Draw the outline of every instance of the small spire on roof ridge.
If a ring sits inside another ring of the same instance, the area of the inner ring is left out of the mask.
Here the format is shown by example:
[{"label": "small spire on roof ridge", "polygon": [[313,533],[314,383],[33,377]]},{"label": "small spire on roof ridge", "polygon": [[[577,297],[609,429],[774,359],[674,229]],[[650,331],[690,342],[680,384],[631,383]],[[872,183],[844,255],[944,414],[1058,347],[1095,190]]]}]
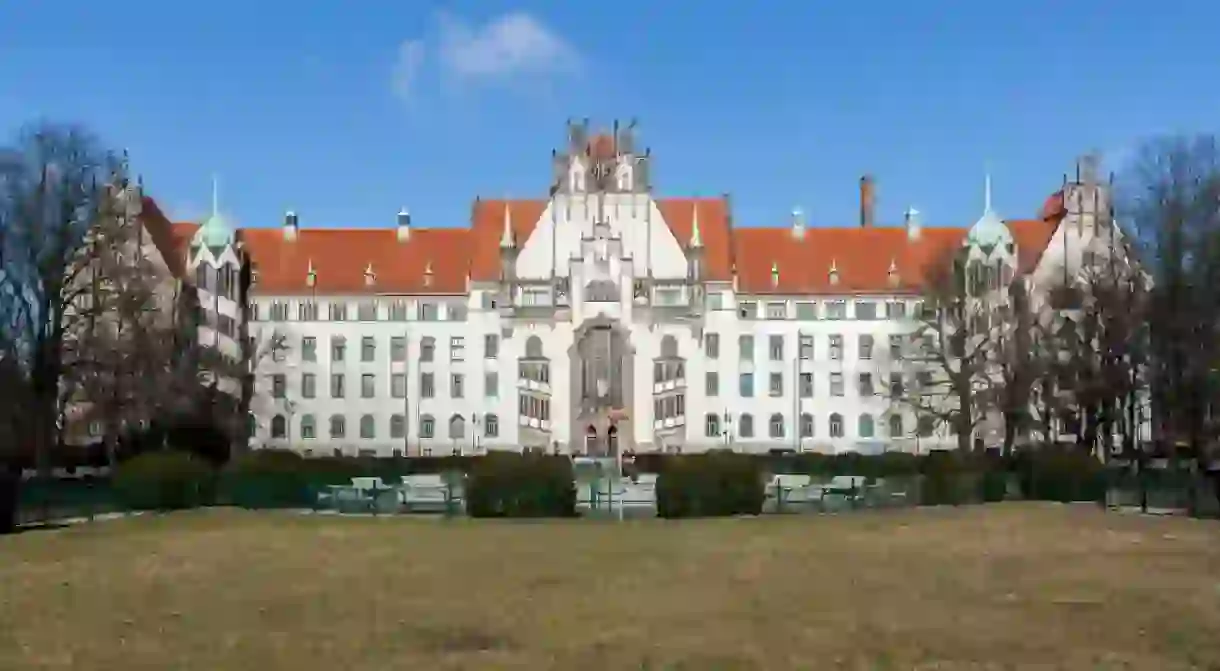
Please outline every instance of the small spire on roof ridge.
[{"label": "small spire on roof ridge", "polygon": [[830,273],[837,273],[838,271],[837,263],[837,259],[832,258],[829,270]]},{"label": "small spire on roof ridge", "polygon": [[433,266],[431,260],[429,260],[425,263],[424,274],[429,275],[433,274]]},{"label": "small spire on roof ridge", "polygon": [[500,241],[500,248],[511,248],[515,246],[515,234],[513,229],[511,207],[510,203],[506,200],[504,206],[502,234]]},{"label": "small spire on roof ridge", "polygon": [[700,248],[703,246],[699,221],[699,215],[698,200],[692,201],[692,229],[690,243],[691,248]]},{"label": "small spire on roof ridge", "polygon": [[985,172],[984,197],[984,214],[992,214],[992,185],[990,172],[988,168]]},{"label": "small spire on roof ridge", "polygon": [[219,181],[218,176],[214,173],[212,176],[212,216],[215,217],[219,215]]},{"label": "small spire on roof ridge", "polygon": [[374,272],[373,265],[370,261],[366,267],[365,271],[364,271],[366,275],[371,275],[375,274]]},{"label": "small spire on roof ridge", "polygon": [[891,261],[887,271],[890,273],[897,273],[897,268],[896,261],[895,257],[891,257]]}]

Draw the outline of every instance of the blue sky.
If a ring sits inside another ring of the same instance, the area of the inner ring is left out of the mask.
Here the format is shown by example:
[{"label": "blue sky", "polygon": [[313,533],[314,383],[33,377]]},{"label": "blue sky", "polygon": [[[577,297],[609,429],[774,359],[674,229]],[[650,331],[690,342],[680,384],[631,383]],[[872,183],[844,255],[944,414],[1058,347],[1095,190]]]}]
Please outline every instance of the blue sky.
[{"label": "blue sky", "polygon": [[548,186],[550,150],[561,145],[567,117],[639,119],[642,141],[654,150],[654,179],[660,196],[732,194],[737,225],[783,225],[798,205],[813,225],[853,225],[857,216],[857,178],[866,171],[877,176],[880,223],[897,223],[908,204],[920,209],[929,225],[967,225],[980,214],[985,165],[993,175],[995,208],[1006,218],[1030,217],[1084,150],[1121,154],[1150,133],[1214,130],[1220,117],[1220,87],[1215,84],[1220,3],[1175,1],[1086,3],[929,1],[925,2],[522,2],[236,2],[176,3],[129,0],[120,4],[45,0],[4,3],[0,10],[0,131],[40,118],[88,123],[113,146],[128,148],[151,193],[177,218],[195,218],[208,211],[212,173],[219,173],[222,208],[244,226],[276,225],[293,208],[306,226],[390,226],[399,207],[407,206],[420,226],[465,226],[473,197],[543,197]]}]

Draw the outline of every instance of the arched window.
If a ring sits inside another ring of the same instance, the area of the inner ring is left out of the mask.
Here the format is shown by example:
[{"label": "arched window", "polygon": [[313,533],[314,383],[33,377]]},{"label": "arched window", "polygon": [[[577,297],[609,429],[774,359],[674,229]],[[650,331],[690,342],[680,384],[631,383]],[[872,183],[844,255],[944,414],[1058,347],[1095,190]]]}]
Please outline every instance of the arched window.
[{"label": "arched window", "polygon": [[896,414],[892,414],[889,418],[889,433],[891,438],[901,438],[904,434],[903,419],[902,415]]},{"label": "arched window", "polygon": [[772,438],[784,438],[784,419],[782,414],[778,413],[773,413],[769,419],[768,426],[769,436]]},{"label": "arched window", "polygon": [[345,417],[342,415],[332,415],[330,419],[330,434],[331,438],[341,438],[345,437]]},{"label": "arched window", "polygon": [[491,413],[489,413],[484,416],[483,424],[484,428],[484,436],[488,438],[494,438],[498,437],[498,415]]},{"label": "arched window", "polygon": [[287,421],[284,415],[277,414],[273,418],[271,424],[271,437],[274,439],[281,439],[286,437],[287,433]]},{"label": "arched window", "polygon": [[404,438],[406,433],[406,419],[404,415],[399,414],[391,415],[390,422],[390,437],[400,439]]},{"label": "arched window", "polygon": [[743,413],[740,418],[739,423],[739,436],[745,438],[750,438],[754,436],[753,418],[751,414],[747,413]]},{"label": "arched window", "polygon": [[844,434],[844,430],[842,416],[838,412],[830,415],[829,426],[829,433],[832,438],[841,438]]},{"label": "arched window", "polygon": [[363,439],[371,439],[375,438],[375,418],[370,414],[361,415],[360,424],[360,437]]},{"label": "arched window", "polygon": [[660,352],[662,358],[678,358],[678,348],[676,340],[672,335],[665,335],[661,341]]},{"label": "arched window", "polygon": [[465,437],[465,429],[466,419],[460,414],[453,414],[449,421],[449,439],[460,439]]},{"label": "arched window", "polygon": [[858,420],[858,435],[862,438],[872,438],[874,435],[874,421],[871,415],[867,414],[861,414]]},{"label": "arched window", "polygon": [[812,414],[808,413],[802,413],[800,420],[800,436],[803,438],[809,438],[814,436],[814,418]]},{"label": "arched window", "polygon": [[720,415],[713,413],[708,413],[705,417],[705,436],[711,438],[717,438],[721,436],[720,421]]},{"label": "arched window", "polygon": [[598,279],[588,283],[585,288],[585,300],[591,302],[618,302],[619,298],[619,292],[618,287],[612,280]]},{"label": "arched window", "polygon": [[314,439],[316,436],[316,421],[314,415],[310,414],[306,414],[302,416],[300,424],[300,436],[304,439]]},{"label": "arched window", "polygon": [[536,335],[532,335],[527,340],[525,350],[525,357],[531,359],[540,359],[544,358],[542,340]]},{"label": "arched window", "polygon": [[429,414],[425,414],[420,417],[419,434],[419,438],[424,439],[432,439],[435,435],[435,419]]}]

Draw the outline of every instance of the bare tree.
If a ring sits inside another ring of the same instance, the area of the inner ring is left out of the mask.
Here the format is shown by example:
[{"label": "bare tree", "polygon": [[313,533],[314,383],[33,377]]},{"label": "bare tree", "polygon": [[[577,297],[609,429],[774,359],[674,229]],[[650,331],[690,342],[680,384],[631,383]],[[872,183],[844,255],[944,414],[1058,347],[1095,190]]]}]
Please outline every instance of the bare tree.
[{"label": "bare tree", "polygon": [[86,236],[87,257],[90,265],[80,279],[90,287],[73,311],[74,327],[65,331],[64,358],[67,366],[61,386],[75,404],[78,423],[99,422],[104,428],[103,437],[111,466],[117,458],[116,446],[124,434],[147,425],[164,410],[166,404],[187,390],[177,388],[175,376],[177,315],[175,301],[176,281],[139,219],[142,198],[141,189],[124,181],[112,181],[95,222]]},{"label": "bare tree", "polygon": [[948,428],[956,437],[958,450],[972,450],[971,437],[994,406],[989,364],[996,341],[995,323],[998,317],[986,295],[1000,275],[992,266],[969,264],[965,247],[945,255],[930,267],[925,281],[922,304],[916,317],[916,326],[911,335],[911,363],[917,370],[917,382],[902,391],[896,399],[899,405],[910,408],[917,418],[918,430]]},{"label": "bare tree", "polygon": [[62,384],[66,367],[73,365],[64,357],[68,334],[78,333],[86,316],[78,309],[91,287],[84,279],[94,256],[86,235],[105,210],[111,184],[125,179],[123,161],[113,153],[105,151],[90,134],[79,128],[41,124],[22,132],[11,146],[0,150],[0,269],[0,331],[14,356],[22,378],[29,381],[29,406],[20,441],[33,449],[39,472],[50,473],[51,451],[60,443],[63,411]]},{"label": "bare tree", "polygon": [[1161,138],[1147,143],[1124,174],[1120,214],[1136,226],[1142,257],[1152,278],[1148,312],[1149,334],[1148,369],[1157,433],[1166,447],[1184,443],[1202,468],[1212,459],[1219,422],[1215,411],[1220,389],[1217,365],[1220,361],[1220,327],[1215,316],[1220,310],[1220,210],[1220,142],[1212,135]]}]

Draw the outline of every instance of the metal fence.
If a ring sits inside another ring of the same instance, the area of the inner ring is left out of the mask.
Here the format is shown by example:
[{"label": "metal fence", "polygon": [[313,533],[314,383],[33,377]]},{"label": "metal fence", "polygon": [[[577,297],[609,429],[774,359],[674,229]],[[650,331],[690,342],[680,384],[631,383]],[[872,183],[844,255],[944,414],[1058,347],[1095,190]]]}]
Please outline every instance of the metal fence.
[{"label": "metal fence", "polygon": [[[224,478],[185,497],[183,506],[233,506],[250,509],[289,509],[372,514],[400,514],[423,513],[459,515],[464,513],[464,475],[455,472],[433,475],[403,476],[400,482],[390,478],[302,478],[293,476],[263,475]],[[921,475],[879,478],[779,474],[766,476],[764,514],[826,513],[947,503],[964,505],[1025,498],[1018,476],[1005,473],[998,482],[983,487],[978,473],[931,480]],[[1093,501],[1113,507],[1145,508],[1151,511],[1187,513],[1205,517],[1220,517],[1214,480],[1183,471],[1151,471],[1139,477],[1127,472],[1107,473],[1103,496],[1083,491],[1036,497],[1045,500]],[[118,491],[109,478],[26,480],[19,489],[18,523],[27,525],[68,520],[85,520],[131,512],[140,507],[129,502],[148,498]],[[588,517],[646,517],[656,515],[657,474],[641,474],[633,478],[621,478],[596,471],[576,473],[575,483],[577,512]]]}]

